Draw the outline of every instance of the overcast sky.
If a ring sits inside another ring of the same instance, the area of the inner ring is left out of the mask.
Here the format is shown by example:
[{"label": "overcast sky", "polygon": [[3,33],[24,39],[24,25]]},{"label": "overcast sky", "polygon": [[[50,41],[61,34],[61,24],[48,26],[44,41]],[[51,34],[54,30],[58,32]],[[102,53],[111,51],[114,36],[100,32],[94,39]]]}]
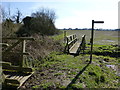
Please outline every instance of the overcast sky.
[{"label": "overcast sky", "polygon": [[28,15],[30,16],[32,12],[34,12],[40,8],[42,7],[47,8],[53,9],[56,13],[57,17],[55,24],[57,28],[91,28],[92,20],[101,21],[101,20],[104,21],[104,24],[97,24],[96,23],[95,28],[115,29],[118,28],[118,4],[119,0],[23,0],[2,0],[2,5],[7,11],[9,6],[10,6],[11,12],[11,16],[13,12],[14,13],[15,13],[17,8],[22,12],[23,16],[24,17]]}]

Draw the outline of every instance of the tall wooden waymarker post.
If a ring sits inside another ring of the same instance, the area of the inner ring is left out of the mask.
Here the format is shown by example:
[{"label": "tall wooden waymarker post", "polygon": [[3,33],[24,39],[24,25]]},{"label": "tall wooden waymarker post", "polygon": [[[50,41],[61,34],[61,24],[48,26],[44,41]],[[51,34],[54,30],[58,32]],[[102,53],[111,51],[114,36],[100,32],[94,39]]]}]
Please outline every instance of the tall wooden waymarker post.
[{"label": "tall wooden waymarker post", "polygon": [[93,42],[94,30],[94,23],[104,23],[104,21],[96,21],[92,20],[92,28],[91,35],[91,39],[90,44],[91,42],[91,46],[90,59],[90,64],[92,61],[92,56],[93,46]]},{"label": "tall wooden waymarker post", "polygon": [[66,43],[66,31],[64,31],[64,43]]}]

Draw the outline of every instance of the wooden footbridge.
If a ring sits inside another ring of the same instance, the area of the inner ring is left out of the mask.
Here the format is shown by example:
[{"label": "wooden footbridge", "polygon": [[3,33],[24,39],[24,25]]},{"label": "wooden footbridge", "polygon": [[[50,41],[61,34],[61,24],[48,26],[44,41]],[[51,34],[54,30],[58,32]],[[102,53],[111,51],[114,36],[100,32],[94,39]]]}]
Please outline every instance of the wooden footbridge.
[{"label": "wooden footbridge", "polygon": [[65,37],[66,42],[65,51],[66,53],[75,55],[79,55],[82,50],[84,54],[85,47],[87,46],[85,46],[86,44],[85,37],[87,35],[83,35],[82,38],[82,39],[80,42],[79,40],[76,35],[77,34],[73,34]]},{"label": "wooden footbridge", "polygon": [[[15,44],[10,45],[6,43],[1,43],[2,45],[2,50],[3,48],[2,52],[2,56],[7,57],[7,55],[12,54],[10,53],[15,54],[19,54],[20,56],[18,59],[21,61],[18,61],[18,65],[20,66],[16,66],[14,65],[10,62],[1,61],[0,64],[2,64],[2,68],[3,74],[2,72],[3,80],[3,88],[8,88],[13,87],[17,89],[19,89],[25,82],[34,72],[33,72],[32,68],[27,67],[23,67],[23,63],[24,57],[25,55],[29,55],[29,53],[27,52],[25,52],[25,48],[26,40],[34,40],[33,38],[24,37],[20,38],[4,38],[2,39],[9,40],[14,40],[18,41],[14,43]],[[13,48],[14,48],[19,44],[21,43],[22,47],[20,52],[11,52]]]}]

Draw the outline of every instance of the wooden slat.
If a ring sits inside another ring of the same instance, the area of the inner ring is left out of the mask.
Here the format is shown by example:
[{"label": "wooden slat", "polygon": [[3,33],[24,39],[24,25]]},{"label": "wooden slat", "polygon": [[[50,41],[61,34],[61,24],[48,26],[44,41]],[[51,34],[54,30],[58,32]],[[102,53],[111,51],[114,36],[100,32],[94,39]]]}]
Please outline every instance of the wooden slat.
[{"label": "wooden slat", "polygon": [[[25,83],[26,80],[28,80],[30,76],[31,77],[31,75],[33,74],[33,72],[30,74],[29,75],[21,74],[20,75],[17,73],[16,75],[14,74],[14,75],[12,74],[12,75],[5,75],[5,76],[9,76],[10,78],[6,78],[5,81],[6,84],[18,84],[18,90]],[[12,75],[13,75],[13,76]]]},{"label": "wooden slat", "polygon": [[68,45],[77,40],[77,38],[73,39],[72,41],[68,42]]},{"label": "wooden slat", "polygon": [[32,69],[30,68],[23,68],[22,66],[22,68],[15,66],[7,66],[2,68],[5,70],[6,70],[10,71],[11,69],[11,72],[17,71],[18,73],[19,71],[26,72],[32,72]]},{"label": "wooden slat", "polygon": [[16,74],[15,77],[14,75],[12,79],[14,79],[18,76]]},{"label": "wooden slat", "polygon": [[76,54],[78,49],[80,45],[80,43],[77,43],[72,47],[71,48],[69,51],[70,54]]},{"label": "wooden slat", "polygon": [[17,76],[13,79],[17,79],[16,80],[21,76],[19,75]]},{"label": "wooden slat", "polygon": [[5,62],[1,61],[0,64],[2,64],[2,67],[7,67],[11,66],[11,63],[9,62]]},{"label": "wooden slat", "polygon": [[7,78],[11,76],[10,75],[4,75],[6,79]]},{"label": "wooden slat", "polygon": [[77,34],[70,34],[72,35],[68,35],[67,38],[71,38],[69,37]]},{"label": "wooden slat", "polygon": [[68,50],[71,51],[71,49],[76,48],[74,47],[79,47],[75,45],[77,44],[80,45],[77,41],[74,45],[73,43],[73,46]]},{"label": "wooden slat", "polygon": [[20,81],[23,77],[24,79],[24,74],[23,76],[21,76],[16,80]]},{"label": "wooden slat", "polygon": [[11,75],[10,79],[15,79],[17,76],[15,72],[13,75],[12,73],[12,77]]},{"label": "wooden slat", "polygon": [[18,80],[16,79],[19,78],[20,75],[18,74],[20,73],[16,73],[16,76],[15,74],[14,79]]},{"label": "wooden slat", "polygon": [[10,75],[12,76],[8,78],[10,79],[14,79],[15,77],[15,75]]},{"label": "wooden slat", "polygon": [[9,47],[4,51],[3,50],[3,54],[4,54],[10,51],[11,49],[12,51],[12,47],[13,48],[22,41],[20,40],[19,40],[11,46]]},{"label": "wooden slat", "polygon": [[6,78],[5,81],[5,83],[11,83],[16,84],[20,84],[20,82],[18,80]]},{"label": "wooden slat", "polygon": [[6,43],[0,43],[1,46],[2,44],[2,47],[8,47],[10,45]]},{"label": "wooden slat", "polygon": [[18,88],[19,89],[25,82],[25,81],[29,79],[29,76],[30,78],[33,74],[33,71],[30,75],[26,76],[24,76],[20,81],[19,80],[20,84]]}]

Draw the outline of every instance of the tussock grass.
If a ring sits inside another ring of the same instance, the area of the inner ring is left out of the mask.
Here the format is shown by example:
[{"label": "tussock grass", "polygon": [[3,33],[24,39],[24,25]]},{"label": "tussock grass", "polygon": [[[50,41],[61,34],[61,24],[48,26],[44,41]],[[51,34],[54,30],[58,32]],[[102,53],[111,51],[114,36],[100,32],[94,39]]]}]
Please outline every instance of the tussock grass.
[{"label": "tussock grass", "polygon": [[[93,55],[93,61],[92,63],[88,65],[89,59],[89,54],[82,55],[82,54],[76,57],[69,55],[57,52],[54,52],[50,54],[44,59],[44,65],[43,63],[40,67],[41,69],[37,73],[41,74],[43,72],[45,73],[41,75],[43,76],[36,75],[33,77],[37,77],[38,77],[40,81],[38,86],[36,87],[36,82],[33,82],[32,85],[35,88],[43,88],[44,87],[45,89],[52,88],[56,89],[57,88],[63,88],[65,89],[66,87],[70,89],[70,88],[72,89],[89,88],[118,88],[118,76],[116,75],[116,71],[115,71],[112,69],[107,67],[106,65],[111,63],[115,65],[117,64],[117,61],[112,59],[116,59],[114,58],[101,56]],[[104,58],[108,58],[109,60],[110,61],[105,63],[101,62],[104,61]],[[50,82],[48,86],[47,83],[47,82]],[[32,79],[36,81],[36,79]],[[79,72],[84,71],[81,73]],[[73,82],[72,83],[72,84],[69,83]],[[84,68],[85,70],[83,70]],[[86,69],[85,68],[86,66]],[[41,86],[42,84],[42,87]]]}]

